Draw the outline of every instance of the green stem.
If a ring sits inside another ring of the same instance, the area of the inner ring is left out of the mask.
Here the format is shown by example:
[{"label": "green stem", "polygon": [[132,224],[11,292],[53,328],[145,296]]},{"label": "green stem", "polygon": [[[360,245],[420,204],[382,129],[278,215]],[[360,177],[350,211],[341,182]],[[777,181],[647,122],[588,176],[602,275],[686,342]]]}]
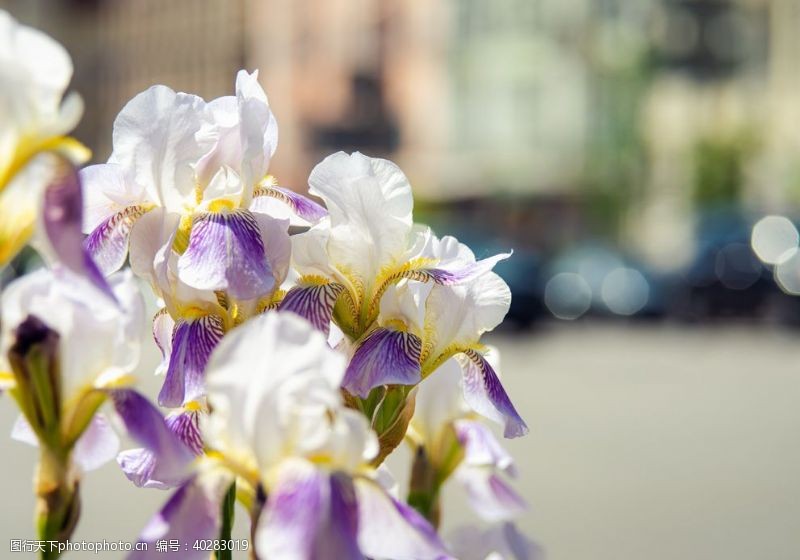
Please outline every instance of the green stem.
[{"label": "green stem", "polygon": [[[36,522],[39,539],[43,541],[66,542],[72,536],[80,515],[80,502],[77,481],[70,476],[69,459],[54,452],[43,446],[40,460],[36,486],[37,502]],[[55,560],[61,555],[57,549],[52,550],[48,542],[41,554],[42,560]]]},{"label": "green stem", "polygon": [[438,480],[437,471],[430,461],[424,447],[418,447],[413,463],[409,488],[407,503],[429,521],[434,528],[438,529],[441,521],[440,494],[440,485]]},{"label": "green stem", "polygon": [[[226,543],[230,541],[234,522],[236,495],[236,484],[234,481],[227,492],[222,504],[222,521],[219,539]],[[232,551],[229,546],[225,548],[227,549],[215,551],[215,558],[218,560],[232,560]]]}]

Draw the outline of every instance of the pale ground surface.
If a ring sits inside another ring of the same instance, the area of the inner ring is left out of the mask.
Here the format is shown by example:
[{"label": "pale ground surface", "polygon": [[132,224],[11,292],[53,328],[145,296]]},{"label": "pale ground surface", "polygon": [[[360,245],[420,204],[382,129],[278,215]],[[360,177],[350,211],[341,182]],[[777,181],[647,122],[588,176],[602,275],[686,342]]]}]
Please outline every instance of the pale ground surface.
[{"label": "pale ground surface", "polygon": [[[611,326],[581,324],[552,326],[530,334],[497,336],[490,340],[501,348],[507,388],[532,429],[529,437],[508,443],[522,471],[518,487],[531,503],[532,511],[520,525],[544,547],[550,560],[753,560],[797,560],[800,529],[800,392],[800,333],[743,327],[709,330],[690,327],[649,325]],[[85,508],[77,538],[133,540],[147,518],[167,496],[160,491],[135,489],[111,463],[85,481]],[[0,450],[3,465],[0,478],[0,558],[25,557],[7,552],[10,538],[31,538],[32,499],[29,492],[34,450],[1,437]],[[445,511],[447,527],[470,518],[462,499],[449,496]],[[0,399],[0,428],[8,430],[15,414],[7,398]],[[155,395],[156,381],[148,379],[147,389]],[[65,556],[76,559],[93,557],[85,553]],[[112,553],[97,558],[119,558]]]}]

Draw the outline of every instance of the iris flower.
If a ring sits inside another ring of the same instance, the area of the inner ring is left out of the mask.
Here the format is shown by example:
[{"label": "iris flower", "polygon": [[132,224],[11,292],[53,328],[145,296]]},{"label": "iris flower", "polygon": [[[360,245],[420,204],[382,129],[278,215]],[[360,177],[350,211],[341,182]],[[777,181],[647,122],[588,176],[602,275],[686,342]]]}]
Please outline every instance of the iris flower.
[{"label": "iris flower", "polygon": [[[158,557],[154,544],[159,539],[178,539],[186,543],[219,535],[222,499],[234,479],[239,497],[251,513],[255,550],[259,558],[348,560],[367,557],[422,560],[449,557],[434,530],[418,513],[392,496],[381,484],[379,473],[368,464],[377,451],[377,441],[364,416],[344,406],[338,389],[345,370],[345,357],[330,348],[324,336],[306,321],[291,314],[268,311],[228,333],[215,350],[208,365],[207,386],[210,414],[201,418],[200,427],[207,448],[205,457],[195,462],[194,474],[182,485],[142,532],[141,540],[150,544],[149,552],[135,553],[134,558]],[[188,550],[183,558],[204,558],[208,552]]]},{"label": "iris flower", "polygon": [[[261,297],[276,288],[265,248],[263,221],[257,214],[275,206],[260,199],[265,197],[289,207],[303,219],[314,221],[324,215],[324,209],[309,200],[275,185],[273,179],[265,174],[277,144],[277,126],[264,93],[257,81],[257,74],[240,71],[236,80],[236,95],[222,97],[207,103],[198,96],[175,92],[165,86],[154,86],[134,97],[122,110],[114,123],[113,151],[107,164],[91,166],[82,171],[88,201],[84,229],[89,235],[87,246],[103,271],[108,274],[123,265],[129,248],[133,259],[140,247],[153,246],[153,226],[163,235],[158,246],[172,238],[172,248],[177,254],[177,273],[183,283],[198,290],[222,291],[235,300],[250,300]],[[141,220],[146,214],[156,214],[159,219]],[[170,231],[159,226],[164,222],[170,223]]]},{"label": "iris flower", "polygon": [[83,109],[81,98],[75,92],[63,98],[72,75],[72,65],[69,55],[61,45],[40,31],[19,24],[6,12],[0,9],[0,267],[10,261],[31,237],[40,211],[42,193],[46,185],[52,178],[52,159],[40,157],[47,153],[56,153],[79,164],[89,158],[89,151],[77,141],[67,136],[80,119]]}]

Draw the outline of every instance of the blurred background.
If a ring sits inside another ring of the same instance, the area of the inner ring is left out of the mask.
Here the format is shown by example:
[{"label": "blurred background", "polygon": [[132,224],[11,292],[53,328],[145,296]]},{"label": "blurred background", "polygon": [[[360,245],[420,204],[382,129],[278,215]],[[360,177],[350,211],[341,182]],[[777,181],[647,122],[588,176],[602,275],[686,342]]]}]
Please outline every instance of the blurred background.
[{"label": "blurred background", "polygon": [[[521,488],[533,507],[521,525],[551,559],[796,559],[800,519],[800,350],[794,342],[800,322],[800,156],[800,1],[791,0],[0,0],[17,19],[46,31],[68,47],[75,64],[74,87],[86,100],[86,113],[76,133],[102,162],[109,155],[113,119],[128,99],[155,82],[210,98],[231,93],[238,68],[258,69],[280,127],[280,144],[270,169],[282,185],[304,193],[310,168],[329,152],[358,150],[397,161],[409,177],[416,195],[415,218],[468,243],[479,257],[513,248],[516,254],[497,268],[515,294],[507,326],[489,339],[504,351],[504,375],[533,433],[509,444],[521,464]],[[126,514],[140,521],[164,496],[131,492],[132,504],[93,510],[98,520],[84,519],[83,530],[102,539],[106,530],[132,538],[138,529],[119,528]],[[20,475],[0,487],[18,494],[23,515],[0,522],[0,537],[30,530],[27,488],[17,489],[31,466],[20,445],[4,442]],[[130,492],[121,474],[107,466],[97,495]],[[468,519],[455,496],[445,525]],[[0,414],[12,418],[9,405],[0,402]]]}]

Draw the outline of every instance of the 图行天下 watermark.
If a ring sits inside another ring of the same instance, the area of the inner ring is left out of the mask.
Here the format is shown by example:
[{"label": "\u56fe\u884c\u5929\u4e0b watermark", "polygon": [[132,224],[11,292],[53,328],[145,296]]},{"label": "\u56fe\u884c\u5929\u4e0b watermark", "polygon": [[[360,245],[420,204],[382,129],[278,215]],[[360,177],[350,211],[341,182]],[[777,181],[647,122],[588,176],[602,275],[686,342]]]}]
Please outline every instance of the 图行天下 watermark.
[{"label": "\u56fe\u884c\u5929\u4e0b watermark", "polygon": [[[148,551],[148,543],[142,542],[109,541],[104,539],[99,541],[66,541],[62,542],[53,540],[10,539],[10,552],[31,553],[56,552],[60,554],[66,552],[91,552],[98,554],[103,552],[132,551]],[[172,550],[168,546],[166,550]]]}]

